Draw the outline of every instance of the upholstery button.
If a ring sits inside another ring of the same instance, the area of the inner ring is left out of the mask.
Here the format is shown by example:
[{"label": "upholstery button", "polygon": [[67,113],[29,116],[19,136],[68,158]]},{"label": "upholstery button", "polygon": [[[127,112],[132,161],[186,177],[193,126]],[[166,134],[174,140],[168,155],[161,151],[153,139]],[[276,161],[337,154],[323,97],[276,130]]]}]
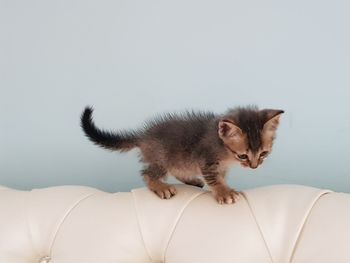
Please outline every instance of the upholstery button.
[{"label": "upholstery button", "polygon": [[48,256],[45,256],[39,260],[39,263],[50,263],[48,262],[52,259]]}]

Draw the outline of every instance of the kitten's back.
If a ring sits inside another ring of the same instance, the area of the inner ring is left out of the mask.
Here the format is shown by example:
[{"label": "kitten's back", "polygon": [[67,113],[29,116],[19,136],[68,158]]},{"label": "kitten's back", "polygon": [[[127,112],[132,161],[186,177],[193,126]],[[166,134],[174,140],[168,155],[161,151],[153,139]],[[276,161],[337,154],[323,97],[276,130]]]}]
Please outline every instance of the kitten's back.
[{"label": "kitten's back", "polygon": [[188,111],[181,113],[170,113],[161,115],[145,123],[144,130],[144,134],[145,138],[161,139],[164,142],[171,142],[177,144],[192,144],[198,142],[210,127],[217,116],[213,113],[209,112],[193,111]]}]

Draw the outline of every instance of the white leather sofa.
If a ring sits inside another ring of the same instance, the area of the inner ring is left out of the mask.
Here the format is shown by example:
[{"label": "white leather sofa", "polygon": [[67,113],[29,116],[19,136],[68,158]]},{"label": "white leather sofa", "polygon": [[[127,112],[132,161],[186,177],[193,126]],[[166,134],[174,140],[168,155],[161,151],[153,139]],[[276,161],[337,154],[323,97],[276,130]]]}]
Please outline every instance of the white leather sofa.
[{"label": "white leather sofa", "polygon": [[288,185],[269,186],[245,191],[239,201],[232,205],[220,205],[215,202],[210,193],[198,188],[178,184],[178,194],[170,200],[162,200],[145,188],[137,189],[130,192],[113,194],[86,187],[76,186],[64,186],[28,191],[18,191],[0,186],[0,263],[153,263],[157,262],[176,263],[214,263],[218,262],[251,263],[302,263],[350,263],[350,195],[302,186]]}]

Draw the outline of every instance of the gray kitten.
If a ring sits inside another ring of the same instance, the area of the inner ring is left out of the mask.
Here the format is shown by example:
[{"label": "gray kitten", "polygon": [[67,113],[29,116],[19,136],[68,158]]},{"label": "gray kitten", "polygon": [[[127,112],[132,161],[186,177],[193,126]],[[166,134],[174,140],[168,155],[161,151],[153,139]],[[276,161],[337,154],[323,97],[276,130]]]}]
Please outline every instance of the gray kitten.
[{"label": "gray kitten", "polygon": [[230,109],[222,115],[206,112],[186,112],[182,114],[165,114],[146,123],[143,128],[135,131],[127,131],[111,132],[98,129],[92,119],[93,108],[87,106],[81,116],[81,125],[87,137],[96,144],[109,150],[128,151],[137,146],[140,150],[140,161],[145,164],[142,172],[143,178],[149,189],[156,193],[160,198],[168,199],[176,194],[176,188],[162,181],[170,173],[183,183],[203,187],[204,183],[200,175],[212,191],[215,198],[220,204],[236,202],[239,193],[227,186],[225,178],[228,169],[231,164],[239,163],[244,167],[257,168],[272,150],[272,146],[280,116],[285,111],[270,109],[259,110],[253,106]]}]

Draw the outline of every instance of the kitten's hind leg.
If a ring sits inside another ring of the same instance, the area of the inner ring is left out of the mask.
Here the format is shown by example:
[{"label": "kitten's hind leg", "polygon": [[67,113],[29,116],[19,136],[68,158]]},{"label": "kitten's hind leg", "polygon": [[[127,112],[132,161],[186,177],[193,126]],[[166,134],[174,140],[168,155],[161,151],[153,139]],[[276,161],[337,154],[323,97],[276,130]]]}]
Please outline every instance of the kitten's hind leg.
[{"label": "kitten's hind leg", "polygon": [[186,184],[202,188],[204,187],[204,181],[199,178],[185,178],[178,176],[176,176],[177,179],[182,182]]},{"label": "kitten's hind leg", "polygon": [[143,170],[142,169],[142,174],[145,182],[149,189],[158,195],[160,198],[165,199],[169,199],[176,194],[176,188],[172,185],[167,184],[162,181],[165,177],[167,172],[162,166],[155,164],[150,164],[150,165]]}]

